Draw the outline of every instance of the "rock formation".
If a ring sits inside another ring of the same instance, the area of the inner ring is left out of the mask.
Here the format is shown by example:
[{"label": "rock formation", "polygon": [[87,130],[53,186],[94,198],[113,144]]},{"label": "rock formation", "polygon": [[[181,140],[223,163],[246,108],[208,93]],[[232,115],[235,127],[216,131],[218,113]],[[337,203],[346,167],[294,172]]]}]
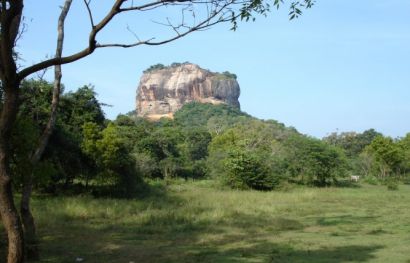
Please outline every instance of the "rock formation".
[{"label": "rock formation", "polygon": [[186,103],[196,101],[196,102],[217,104],[224,103],[240,108],[238,99],[240,92],[239,84],[236,80],[236,76],[227,72],[221,73],[211,72],[201,68],[197,65],[189,63],[177,64],[175,63],[168,67],[151,68],[145,71],[141,79],[137,90],[136,105],[137,116],[143,117],[155,120],[164,117],[172,118],[174,112],[181,108]]}]

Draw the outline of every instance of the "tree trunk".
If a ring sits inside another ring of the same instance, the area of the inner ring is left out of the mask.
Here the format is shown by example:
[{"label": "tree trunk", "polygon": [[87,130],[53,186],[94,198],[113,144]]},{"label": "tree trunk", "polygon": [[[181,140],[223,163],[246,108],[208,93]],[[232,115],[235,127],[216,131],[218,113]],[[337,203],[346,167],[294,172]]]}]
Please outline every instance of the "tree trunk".
[{"label": "tree trunk", "polygon": [[12,190],[11,181],[5,169],[4,165],[0,165],[0,212],[3,224],[5,228],[7,234],[8,240],[8,250],[7,263],[22,263],[24,259],[23,238],[23,234],[19,217],[16,210],[12,194]]},{"label": "tree trunk", "polygon": [[14,202],[12,191],[12,184],[10,170],[10,160],[11,152],[10,148],[11,132],[17,114],[18,96],[18,92],[19,82],[10,78],[3,82],[5,93],[3,108],[1,113],[0,126],[0,213],[3,224],[5,228],[8,239],[8,252],[7,263],[20,263],[24,261],[24,241],[22,227]]},{"label": "tree trunk", "polygon": [[37,239],[35,223],[34,218],[31,212],[30,205],[30,201],[32,190],[32,174],[23,175],[23,182],[22,197],[20,205],[20,211],[21,219],[23,224],[25,245],[25,251],[27,259],[35,261],[40,259],[39,258],[38,239]]},{"label": "tree trunk", "polygon": [[[23,223],[26,246],[26,255],[29,260],[39,260],[39,255],[38,242],[34,218],[31,212],[30,205],[30,201],[32,192],[33,178],[32,172],[23,176],[23,190],[20,208],[20,212]],[[47,145],[54,128],[57,116],[57,113],[61,90],[61,80],[62,76],[61,69],[61,65],[56,65],[55,70],[53,94],[52,100],[50,117],[36,148],[30,159],[32,171],[36,165],[37,165],[41,158]],[[66,0],[58,21],[58,33],[56,53],[55,58],[61,58],[64,38],[64,22],[73,0]]]}]

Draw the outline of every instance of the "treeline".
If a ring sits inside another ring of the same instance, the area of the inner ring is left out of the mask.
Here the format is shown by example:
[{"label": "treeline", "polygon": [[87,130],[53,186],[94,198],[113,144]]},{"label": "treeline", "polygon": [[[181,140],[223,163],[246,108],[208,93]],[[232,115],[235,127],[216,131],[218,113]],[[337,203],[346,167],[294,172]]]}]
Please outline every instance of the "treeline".
[{"label": "treeline", "polygon": [[272,190],[288,184],[323,186],[338,184],[352,174],[360,174],[377,178],[404,178],[409,172],[410,135],[397,141],[384,137],[372,129],[361,134],[351,133],[333,134],[321,140],[302,135],[294,129],[272,120],[265,121],[254,118],[230,106],[192,103],[186,105],[174,115],[174,120],[162,119],[156,123],[137,117],[132,113],[120,115],[113,121],[105,119],[102,107],[92,87],[86,86],[62,95],[55,129],[41,161],[35,168],[29,167],[28,157],[33,150],[42,130],[47,123],[52,90],[52,85],[44,81],[29,80],[23,83],[21,90],[21,107],[13,136],[13,173],[21,176],[14,183],[17,188],[21,187],[21,181],[25,173],[34,171],[34,186],[36,190],[50,193],[73,192],[90,192],[95,195],[132,197],[144,190],[144,180],[181,178],[188,179],[212,178],[232,188],[243,189]]},{"label": "treeline", "polygon": [[373,129],[361,133],[351,132],[333,133],[322,139],[327,143],[343,149],[349,161],[350,169],[353,174],[362,175],[367,182],[408,180],[410,173],[410,132],[405,137],[393,139],[385,136]]}]

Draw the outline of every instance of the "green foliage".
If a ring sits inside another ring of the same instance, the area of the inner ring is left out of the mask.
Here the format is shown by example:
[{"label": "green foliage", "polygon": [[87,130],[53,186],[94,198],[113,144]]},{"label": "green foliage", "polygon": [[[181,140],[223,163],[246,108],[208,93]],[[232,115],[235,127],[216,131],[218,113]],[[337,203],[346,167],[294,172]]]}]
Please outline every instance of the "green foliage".
[{"label": "green foliage", "polygon": [[99,102],[96,97],[97,95],[94,90],[93,86],[83,86],[76,91],[65,94],[61,97],[60,106],[60,110],[58,116],[58,124],[66,129],[75,133],[76,134],[81,134],[81,127],[86,123],[91,122],[96,124],[100,126],[100,127],[104,126],[105,119],[104,114],[101,107],[105,104]]},{"label": "green foliage", "polygon": [[[388,180],[406,180],[406,174],[408,174],[410,170],[409,154],[410,150],[410,137],[407,133],[405,137],[394,140],[388,137],[385,137],[371,129],[362,134],[348,133],[352,136],[346,136],[346,133],[342,133],[340,137],[333,135],[323,139],[330,144],[341,146],[350,157],[350,162],[353,173],[357,173],[363,175],[364,179],[369,178],[371,184],[375,179],[385,183]],[[346,139],[350,137],[351,140]]]},{"label": "green foliage", "polygon": [[[232,160],[232,154],[227,153],[240,151],[246,155],[255,157],[251,161],[259,160],[263,160],[263,164],[258,164],[265,170],[265,180],[271,180],[271,185],[265,188],[273,187],[281,180],[287,180],[298,183],[323,186],[336,183],[338,179],[345,177],[347,174],[347,161],[342,151],[319,140],[312,139],[301,135],[291,128],[287,128],[282,124],[275,121],[264,121],[249,119],[242,122],[236,123],[234,127],[229,129],[214,137],[209,148],[210,154],[208,161],[211,168],[211,174],[215,177],[225,177],[232,178],[233,173],[227,171],[227,163],[232,163],[232,161],[228,162],[225,160]],[[227,184],[234,185],[233,180],[229,179]],[[259,173],[252,173],[260,179]],[[237,155],[239,160],[242,155]]]},{"label": "green foliage", "polygon": [[289,149],[286,152],[285,163],[287,167],[287,172],[291,178],[297,182],[317,185],[322,186],[334,183],[339,179],[347,176],[347,166],[348,164],[345,156],[342,151],[319,140],[311,138],[299,136],[292,136],[283,144]]},{"label": "green foliage", "polygon": [[237,75],[228,71],[225,71],[221,73],[217,73],[216,78],[219,79],[232,79],[236,80],[237,79]]},{"label": "green foliage", "polygon": [[378,178],[374,176],[370,175],[368,177],[367,175],[364,179],[364,182],[371,185],[376,185],[380,184],[380,182]]},{"label": "green foliage", "polygon": [[[22,181],[22,176],[32,171],[30,156],[33,150],[36,146],[40,135],[40,130],[37,124],[28,116],[23,116],[19,115],[15,123],[13,131],[11,144],[11,148],[13,152],[13,157],[11,163],[11,169],[15,175],[14,183],[15,187],[20,188]],[[42,182],[47,175],[40,174],[39,177]]]},{"label": "green foliage", "polygon": [[32,80],[26,80],[21,83],[20,90],[20,95],[21,105],[19,109],[19,116],[23,116],[31,119],[38,125],[39,129],[45,126],[49,118],[50,113],[53,88],[53,85],[43,80]]},{"label": "green foliage", "polygon": [[360,174],[365,177],[377,178],[382,181],[386,180],[387,178],[394,177],[397,179],[404,179],[405,175],[410,171],[410,156],[409,152],[410,146],[410,140],[408,135],[403,138],[394,140],[388,137],[386,137],[372,129],[360,133],[351,132],[338,134],[334,133],[322,140],[328,143],[337,146],[343,149],[349,158],[350,167],[352,174]]},{"label": "green foliage", "polygon": [[351,132],[333,133],[322,139],[326,142],[332,145],[337,146],[345,150],[346,154],[349,158],[355,158],[364,150],[366,146],[370,145],[373,140],[377,137],[383,135],[373,129],[369,129],[361,133]]},{"label": "green foliage", "polygon": [[224,161],[224,166],[225,178],[223,179],[225,183],[233,188],[242,189],[271,190],[279,183],[279,179],[277,175],[274,175],[267,164],[263,161],[262,156],[258,155],[254,152],[248,152],[241,149],[234,149],[229,152],[227,157]]},{"label": "green foliage", "polygon": [[[35,188],[52,192],[73,188],[75,184],[89,186],[95,194],[132,197],[141,185],[140,176],[150,179],[162,178],[166,180],[213,177],[234,188],[247,189],[268,190],[292,183],[323,186],[335,183],[347,175],[348,163],[343,151],[347,153],[352,163],[369,178],[379,172],[381,167],[398,178],[409,172],[409,155],[410,135],[395,141],[380,136],[372,129],[361,134],[351,133],[334,134],[321,141],[301,135],[293,128],[273,120],[263,121],[252,117],[231,106],[194,103],[187,104],[175,114],[175,120],[163,119],[157,122],[150,122],[131,114],[119,115],[113,123],[105,120],[101,107],[104,106],[97,99],[92,87],[84,86],[78,90],[63,95],[56,127],[41,163],[35,170],[37,180]],[[15,152],[12,168],[22,174],[29,169],[27,158],[37,141],[43,125],[47,122],[52,87],[49,83],[30,81],[22,89],[22,110],[19,115],[12,144]],[[30,94],[34,86],[37,93]]]},{"label": "green foliage", "polygon": [[[212,119],[216,122],[216,118],[219,122],[218,124],[223,128],[230,126],[242,119],[252,118],[247,114],[234,107],[224,104],[216,105],[199,103],[197,102],[193,102],[184,105],[183,107],[174,114],[174,118],[175,122],[178,126],[187,127],[199,126],[206,127],[209,121]],[[210,130],[211,134],[214,131]]]},{"label": "green foliage", "polygon": [[374,139],[370,145],[366,147],[365,151],[370,155],[373,160],[372,167],[372,172],[381,178],[385,178],[389,177],[393,175],[397,175],[400,171],[400,165],[403,159],[403,152],[399,145],[390,138],[381,136],[379,136]]},{"label": "green foliage", "polygon": [[96,124],[92,122],[86,122],[82,127],[82,131],[83,131],[82,135],[83,139],[81,144],[81,148],[84,153],[90,158],[95,159],[97,159],[98,153],[97,145],[97,141],[101,139],[101,135],[102,136],[100,132],[101,128]]},{"label": "green foliage", "polygon": [[[136,188],[140,183],[135,170],[135,161],[131,153],[133,146],[129,142],[133,132],[131,128],[136,122],[129,117],[125,116],[118,119],[117,124],[112,123],[105,127],[106,122],[102,108],[103,104],[98,101],[92,87],[84,86],[76,91],[61,95],[60,105],[55,128],[46,149],[41,162],[33,170],[35,178],[34,187],[39,190],[56,193],[63,189],[67,190],[74,187],[74,183],[79,184],[85,183],[85,188],[98,185],[105,188],[106,194],[129,197],[135,194]],[[16,187],[20,185],[22,176],[31,170],[29,157],[35,148],[41,132],[48,121],[50,112],[50,104],[52,96],[52,85],[44,81],[29,80],[22,83],[21,90],[21,105],[16,124],[13,130],[12,142],[14,154],[13,162],[11,167],[18,176],[14,181]],[[135,135],[143,131],[136,130]]]},{"label": "green foliage", "polygon": [[[259,0],[252,0],[254,1],[244,2],[242,6],[239,11],[237,15],[234,11],[232,14],[232,26],[231,30],[236,30],[238,26],[237,21],[239,19],[242,21],[255,21],[256,19],[255,14],[266,16],[268,12],[270,12],[272,3]],[[295,1],[291,2],[289,13],[289,19],[292,20],[299,17],[302,13],[302,8],[306,9],[310,8],[315,4],[315,0],[302,0],[300,1]],[[280,5],[284,3],[284,0],[274,0],[272,6],[278,9]]]},{"label": "green foliage", "polygon": [[171,63],[170,67],[177,67],[181,66],[185,64],[190,64],[190,62],[188,61],[186,61],[182,63],[176,62]]},{"label": "green foliage", "polygon": [[143,71],[143,73],[149,73],[158,70],[164,69],[168,67],[174,68],[172,67],[178,67],[184,64],[188,64],[191,63],[187,61],[182,63],[176,62],[171,63],[169,66],[167,66],[165,65],[160,63],[149,66],[148,68]]},{"label": "green foliage", "polygon": [[163,65],[164,64],[159,63],[157,64],[152,65],[143,71],[143,73],[149,73],[153,71],[164,69],[167,67]]},{"label": "green foliage", "polygon": [[[28,173],[32,173],[33,169],[30,158],[38,143],[41,134],[46,124],[47,124],[50,112],[50,106],[53,86],[45,81],[26,80],[28,81],[23,81],[20,87],[20,107],[17,118],[13,128],[11,144],[11,148],[13,152],[13,157],[11,161],[11,168],[15,176],[13,181],[16,188],[20,188],[23,177]],[[37,179],[34,183],[34,187],[44,187],[47,181],[51,179],[51,173],[45,170],[55,170],[55,168],[53,167],[49,169],[41,169],[45,172],[39,172],[39,169],[34,169],[34,174]],[[51,163],[47,163],[49,168],[53,165]]]},{"label": "green foliage", "polygon": [[207,130],[203,128],[192,128],[184,132],[184,146],[185,154],[190,161],[203,160],[208,156],[208,145],[211,140],[211,136]]},{"label": "green foliage", "polygon": [[123,165],[128,161],[126,148],[125,143],[120,136],[117,128],[114,124],[110,123],[101,133],[101,138],[95,142],[95,148],[98,153],[99,158],[97,162],[104,167],[110,169],[114,169]]},{"label": "green foliage", "polygon": [[401,153],[402,151],[401,169],[403,174],[410,175],[410,133],[407,133],[405,137],[398,141],[398,148],[399,146]]},{"label": "green foliage", "polygon": [[[51,191],[57,191],[56,187],[62,184],[64,188],[68,188],[77,180],[84,180],[87,186],[91,179],[95,178],[97,167],[92,155],[95,154],[94,149],[86,147],[91,147],[91,145],[83,146],[84,136],[91,136],[93,133],[98,134],[103,128],[105,124],[105,118],[102,109],[102,104],[97,99],[93,87],[87,86],[83,86],[77,90],[62,95],[60,99],[59,111],[57,115],[56,126],[51,137],[44,156],[44,160],[49,160],[58,167],[57,172],[50,184],[49,189],[54,189]],[[88,133],[83,133],[83,126],[89,128]],[[92,138],[87,137],[86,141]]]},{"label": "green foliage", "polygon": [[390,180],[387,180],[385,184],[386,184],[388,190],[393,191],[397,191],[399,188],[397,180],[392,179],[388,179]]},{"label": "green foliage", "polygon": [[138,179],[134,165],[135,161],[130,152],[130,147],[128,147],[126,138],[120,133],[120,128],[113,123],[109,123],[107,127],[101,131],[98,130],[98,126],[93,123],[86,123],[83,127],[83,133],[84,139],[82,145],[82,149],[95,163],[98,170],[99,177],[98,178],[101,183],[109,186],[112,185],[113,187],[111,194],[120,196],[131,197],[136,194],[135,190]]}]

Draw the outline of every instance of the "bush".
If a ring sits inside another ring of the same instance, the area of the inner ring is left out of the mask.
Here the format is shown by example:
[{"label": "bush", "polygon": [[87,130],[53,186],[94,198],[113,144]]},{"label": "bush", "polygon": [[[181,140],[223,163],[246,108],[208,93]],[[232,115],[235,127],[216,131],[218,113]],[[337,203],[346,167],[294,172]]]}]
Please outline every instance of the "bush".
[{"label": "bush", "polygon": [[322,141],[312,138],[311,138],[298,135],[289,137],[285,143],[285,158],[284,163],[286,166],[286,172],[291,178],[291,180],[297,183],[307,184],[320,186],[324,186],[336,183],[338,180],[347,176],[347,169],[348,165],[347,160],[343,152],[339,149],[333,146],[328,145]]},{"label": "bush", "polygon": [[410,185],[410,173],[409,173],[407,174],[406,174],[402,180],[404,184],[406,184]]},{"label": "bush", "polygon": [[241,150],[232,150],[229,155],[225,161],[225,181],[230,187],[238,189],[270,190],[279,184],[279,177],[275,175],[271,169],[263,162],[261,158],[254,153]]},{"label": "bush", "polygon": [[150,66],[150,67],[143,71],[143,73],[149,73],[156,70],[160,70],[166,68],[166,66],[160,63],[157,64],[153,65]]},{"label": "bush", "polygon": [[398,183],[397,181],[392,179],[388,179],[388,181],[387,179],[385,183],[386,185],[388,190],[393,191],[399,190],[398,189]]},{"label": "bush", "polygon": [[237,75],[233,73],[231,73],[228,71],[224,71],[222,74],[229,79],[237,79]]},{"label": "bush", "polygon": [[377,177],[373,176],[368,176],[364,178],[364,182],[369,184],[372,185],[378,185],[379,183],[379,179]]}]

